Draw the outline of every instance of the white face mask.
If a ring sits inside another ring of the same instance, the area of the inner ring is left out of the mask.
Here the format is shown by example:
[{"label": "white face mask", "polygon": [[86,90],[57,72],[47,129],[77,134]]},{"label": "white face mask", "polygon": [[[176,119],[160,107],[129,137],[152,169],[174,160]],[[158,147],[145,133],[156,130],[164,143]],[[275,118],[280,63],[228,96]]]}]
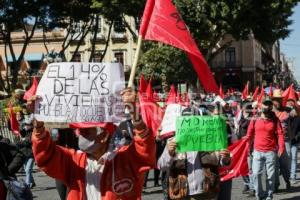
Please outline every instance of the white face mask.
[{"label": "white face mask", "polygon": [[100,128],[97,127],[97,133],[94,139],[93,137],[93,140],[90,140],[81,135],[79,135],[78,141],[78,145],[80,149],[88,154],[91,154],[98,150],[101,146],[102,145],[98,143],[97,144],[95,140],[99,135],[104,133],[104,131]]}]

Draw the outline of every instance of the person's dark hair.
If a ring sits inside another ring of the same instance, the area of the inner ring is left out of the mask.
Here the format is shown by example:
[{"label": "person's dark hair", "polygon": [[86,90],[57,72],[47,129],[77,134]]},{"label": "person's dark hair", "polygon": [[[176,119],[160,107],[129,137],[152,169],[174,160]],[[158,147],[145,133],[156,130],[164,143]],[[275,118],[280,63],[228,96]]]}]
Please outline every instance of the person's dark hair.
[{"label": "person's dark hair", "polygon": [[263,100],[263,105],[268,106],[273,106],[273,104],[272,100],[265,100],[264,102]]}]

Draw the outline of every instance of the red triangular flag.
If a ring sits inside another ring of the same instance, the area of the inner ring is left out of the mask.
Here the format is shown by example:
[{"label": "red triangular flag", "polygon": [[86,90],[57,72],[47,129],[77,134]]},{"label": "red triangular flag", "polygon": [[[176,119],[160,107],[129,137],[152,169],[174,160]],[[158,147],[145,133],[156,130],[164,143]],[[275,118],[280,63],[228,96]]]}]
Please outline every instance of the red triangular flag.
[{"label": "red triangular flag", "polygon": [[261,104],[263,100],[265,93],[264,87],[262,86],[260,95],[259,95],[257,99],[259,105],[260,104]]},{"label": "red triangular flag", "polygon": [[139,32],[143,39],[150,40],[158,41],[175,47],[184,50],[187,54],[192,63],[202,85],[207,92],[211,92],[218,93],[218,87],[210,69],[207,63],[198,48],[190,33],[175,6],[173,5],[172,0],[147,0],[146,6],[143,14],[142,21]]},{"label": "red triangular flag", "polygon": [[13,110],[13,108],[11,104],[9,104],[9,108],[8,109],[10,117],[10,124],[12,132],[16,135],[20,135],[19,128],[19,124],[16,118],[16,116]]},{"label": "red triangular flag", "polygon": [[298,100],[294,87],[294,85],[292,84],[283,92],[282,97],[283,97],[282,104],[284,106],[286,106],[287,101],[290,99],[295,100],[293,101],[297,101],[297,98]]},{"label": "red triangular flag", "polygon": [[176,98],[177,96],[176,91],[174,85],[172,85],[168,95],[165,102],[167,104],[165,105],[173,104],[177,103]]},{"label": "red triangular flag", "polygon": [[220,84],[219,92],[219,96],[223,99],[224,99],[224,94],[222,86],[222,84]]},{"label": "red triangular flag", "polygon": [[24,100],[28,100],[33,96],[36,94],[37,89],[38,85],[38,81],[37,81],[36,77],[33,77],[33,80],[32,85],[29,90],[26,91],[23,98]]},{"label": "red triangular flag", "polygon": [[273,97],[273,86],[271,82],[269,89],[269,94],[268,92],[269,97]]},{"label": "red triangular flag", "polygon": [[254,92],[253,96],[252,100],[253,98],[253,101],[256,101],[258,96],[259,91],[259,87],[257,86]]},{"label": "red triangular flag", "polygon": [[152,129],[154,136],[156,136],[160,127],[164,114],[163,110],[160,108],[158,104],[150,100],[144,96],[139,92],[138,94],[139,96],[139,104],[141,112],[141,115],[144,122],[148,128]]},{"label": "red triangular flag", "polygon": [[249,171],[248,164],[247,160],[249,152],[249,144],[246,140],[242,139],[228,147],[229,152],[230,150],[231,158],[231,162],[230,166],[220,168],[219,171],[221,177],[221,181],[223,182],[237,177],[249,175]]},{"label": "red triangular flag", "polygon": [[242,93],[242,99],[245,100],[246,100],[249,94],[249,82],[246,83],[248,84],[246,84],[244,89]]},{"label": "red triangular flag", "polygon": [[152,86],[151,83],[151,79],[150,82],[149,82],[146,90],[146,94],[147,98],[151,101],[154,101],[153,94]]},{"label": "red triangular flag", "polygon": [[144,77],[144,75],[142,75],[140,76],[139,87],[139,92],[144,93],[146,92],[148,84]]}]

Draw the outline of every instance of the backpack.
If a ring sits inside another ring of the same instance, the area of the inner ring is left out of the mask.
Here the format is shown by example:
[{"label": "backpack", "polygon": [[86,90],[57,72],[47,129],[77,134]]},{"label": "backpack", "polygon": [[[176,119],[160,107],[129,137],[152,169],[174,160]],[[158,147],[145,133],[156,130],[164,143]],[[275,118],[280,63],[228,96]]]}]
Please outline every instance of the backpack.
[{"label": "backpack", "polygon": [[[5,187],[7,191],[6,198],[5,200],[33,200],[33,196],[29,186],[22,180],[17,180],[16,178],[10,177],[6,174],[2,174],[3,177],[0,177],[0,180],[3,182]],[[0,155],[2,159],[4,162],[4,168],[8,169],[7,168],[7,163],[5,157],[1,151],[0,154]]]},{"label": "backpack", "polygon": [[170,167],[168,178],[168,193],[169,199],[174,200],[179,200],[183,199],[187,196],[188,188],[188,184],[187,173],[186,164],[187,160],[185,159],[181,159],[183,160],[175,160]]}]

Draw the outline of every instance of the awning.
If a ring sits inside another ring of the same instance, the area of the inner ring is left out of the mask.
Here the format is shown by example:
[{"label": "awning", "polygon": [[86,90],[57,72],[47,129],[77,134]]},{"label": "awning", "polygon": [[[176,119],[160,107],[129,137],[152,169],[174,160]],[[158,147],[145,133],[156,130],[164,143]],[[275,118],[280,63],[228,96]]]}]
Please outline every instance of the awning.
[{"label": "awning", "polygon": [[[25,54],[24,56],[24,60],[29,61],[41,61],[43,57],[43,53],[32,53],[28,54]],[[11,62],[13,61],[12,56],[8,56],[7,60],[9,61],[7,62]],[[20,55],[16,55],[16,60],[19,56]]]}]

